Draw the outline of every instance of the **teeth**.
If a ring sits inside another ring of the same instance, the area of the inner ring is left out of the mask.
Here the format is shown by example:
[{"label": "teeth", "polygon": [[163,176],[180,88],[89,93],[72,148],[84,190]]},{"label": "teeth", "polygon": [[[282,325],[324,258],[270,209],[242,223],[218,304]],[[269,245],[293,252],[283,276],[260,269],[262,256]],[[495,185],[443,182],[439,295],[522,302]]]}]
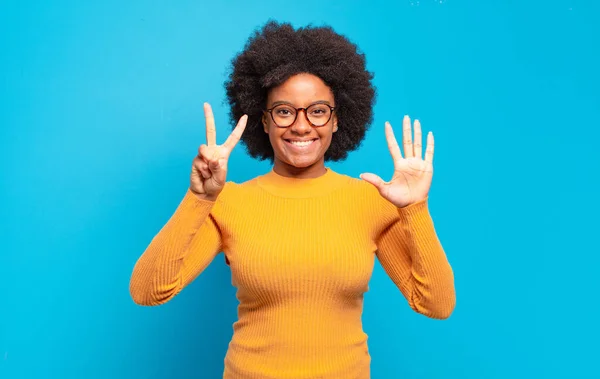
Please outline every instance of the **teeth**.
[{"label": "teeth", "polygon": [[313,141],[313,140],[309,141],[291,141],[291,143],[297,146],[307,146],[314,142]]}]

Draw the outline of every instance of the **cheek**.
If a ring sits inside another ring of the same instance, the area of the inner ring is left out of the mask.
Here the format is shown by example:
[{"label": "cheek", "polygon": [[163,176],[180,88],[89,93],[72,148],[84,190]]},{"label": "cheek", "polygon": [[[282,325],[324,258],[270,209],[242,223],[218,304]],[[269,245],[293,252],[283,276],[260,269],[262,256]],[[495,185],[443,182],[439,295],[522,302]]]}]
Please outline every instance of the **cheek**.
[{"label": "cheek", "polygon": [[276,149],[277,147],[281,145],[283,141],[282,138],[282,130],[279,128],[268,125],[265,129],[269,139],[271,146]]},{"label": "cheek", "polygon": [[320,137],[324,143],[325,142],[328,146],[331,142],[333,137],[334,132],[333,134],[332,130],[327,130],[329,131],[322,131],[324,132],[320,133]]}]

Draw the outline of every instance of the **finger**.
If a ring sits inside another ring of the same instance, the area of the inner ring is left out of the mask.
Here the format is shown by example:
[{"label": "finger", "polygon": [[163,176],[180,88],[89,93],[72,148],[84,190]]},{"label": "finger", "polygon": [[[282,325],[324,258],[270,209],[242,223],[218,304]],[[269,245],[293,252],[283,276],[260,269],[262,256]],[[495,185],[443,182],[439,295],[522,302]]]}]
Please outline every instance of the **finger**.
[{"label": "finger", "polygon": [[199,154],[198,156],[194,158],[193,163],[193,169],[203,177],[206,178],[206,172],[207,170],[210,175],[210,171],[208,171],[208,166],[207,164]]},{"label": "finger", "polygon": [[219,170],[220,167],[219,162],[219,157],[217,151],[214,151],[212,155],[213,156],[207,157],[207,160],[208,166],[211,171],[211,172],[215,172]]},{"label": "finger", "polygon": [[427,143],[425,157],[425,161],[430,164],[434,163],[433,162],[434,152],[434,137],[432,132],[429,132],[427,136]]},{"label": "finger", "polygon": [[402,154],[400,148],[394,135],[393,130],[390,123],[386,121],[385,126],[385,134],[389,150],[392,157],[394,161],[402,159]]},{"label": "finger", "polygon": [[209,148],[206,144],[203,144],[199,147],[198,152],[198,157],[203,161],[208,162],[209,159],[212,155],[213,154]]},{"label": "finger", "polygon": [[216,145],[216,130],[214,117],[213,112],[211,107],[209,103],[204,103],[204,109],[206,124],[206,134],[207,144],[210,146]]},{"label": "finger", "polygon": [[405,115],[403,121],[403,140],[404,156],[407,158],[414,157],[413,145],[412,144],[411,121],[408,115]]},{"label": "finger", "polygon": [[227,158],[225,158],[219,155],[218,151],[217,152],[216,150],[212,156],[208,158],[207,162],[208,166],[209,169],[212,174],[220,174],[226,167],[227,162]]},{"label": "finger", "polygon": [[207,179],[211,177],[212,175],[210,171],[207,163],[203,162],[200,165],[199,169],[201,174],[204,179]]},{"label": "finger", "polygon": [[374,174],[370,173],[364,173],[360,175],[360,178],[376,187],[379,191],[382,191],[385,184],[385,182],[378,176]]},{"label": "finger", "polygon": [[218,147],[210,147],[206,145],[202,145],[199,149],[199,154],[198,156],[200,160],[208,165],[208,169],[212,172],[218,171],[222,166],[220,162],[221,158]]},{"label": "finger", "polygon": [[414,143],[413,141],[414,156],[418,158],[423,159],[422,150],[422,132],[421,125],[419,120],[415,120],[414,123]]},{"label": "finger", "polygon": [[247,124],[248,117],[247,115],[243,115],[238,122],[236,126],[230,135],[225,142],[224,145],[230,152],[239,141],[244,131]]}]

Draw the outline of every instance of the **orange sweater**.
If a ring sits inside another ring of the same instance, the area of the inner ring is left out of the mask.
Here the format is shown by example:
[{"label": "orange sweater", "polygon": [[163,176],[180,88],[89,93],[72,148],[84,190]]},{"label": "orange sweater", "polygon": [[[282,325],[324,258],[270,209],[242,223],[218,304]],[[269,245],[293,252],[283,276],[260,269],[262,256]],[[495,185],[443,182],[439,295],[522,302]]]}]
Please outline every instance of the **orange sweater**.
[{"label": "orange sweater", "polygon": [[435,231],[427,206],[427,200],[399,209],[380,196],[371,184],[328,170],[325,175],[314,179],[297,179],[282,177],[273,171],[241,184],[228,182],[216,202],[200,200],[188,191],[172,217],[154,238],[135,266],[131,280],[130,291],[135,302],[144,305],[157,305],[166,302],[175,296],[210,264],[219,252],[225,253],[239,301],[238,318],[225,360],[224,379],[304,378],[343,379],[365,379],[370,377],[370,358],[361,320],[364,294],[367,290],[376,257],[415,311],[432,318],[448,318],[455,305],[453,273]]}]

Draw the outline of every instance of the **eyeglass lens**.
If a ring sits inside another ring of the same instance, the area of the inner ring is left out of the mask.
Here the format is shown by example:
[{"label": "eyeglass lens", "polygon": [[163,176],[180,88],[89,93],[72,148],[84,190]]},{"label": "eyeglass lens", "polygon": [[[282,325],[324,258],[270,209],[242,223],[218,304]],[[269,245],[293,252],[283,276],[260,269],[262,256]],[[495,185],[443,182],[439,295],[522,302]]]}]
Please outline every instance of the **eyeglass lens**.
[{"label": "eyeglass lens", "polygon": [[[305,116],[312,125],[317,126],[323,126],[328,122],[331,116],[331,110],[329,106],[325,104],[314,104],[305,109]],[[274,107],[271,112],[273,119],[277,126],[283,127],[287,127],[293,124],[297,117],[297,111],[293,106],[282,104]]]}]

